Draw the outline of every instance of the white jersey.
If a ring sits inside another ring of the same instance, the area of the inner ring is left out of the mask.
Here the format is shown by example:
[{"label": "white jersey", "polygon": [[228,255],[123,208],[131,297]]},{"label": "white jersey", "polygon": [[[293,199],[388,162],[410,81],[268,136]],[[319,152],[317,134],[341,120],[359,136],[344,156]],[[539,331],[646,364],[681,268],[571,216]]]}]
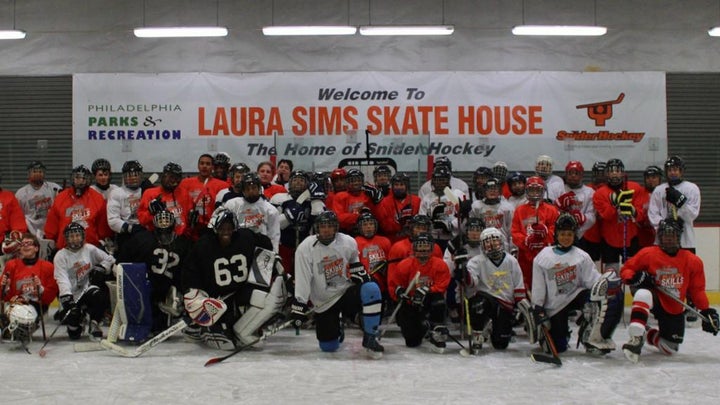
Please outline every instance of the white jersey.
[{"label": "white jersey", "polygon": [[[431,234],[435,240],[450,240],[459,234],[459,225],[456,213],[456,206],[444,195],[438,196],[434,193],[432,193],[421,199],[418,215],[426,215],[433,219],[433,212],[436,207],[442,205],[444,208],[443,220],[448,226],[450,232],[435,227],[431,227]],[[462,191],[453,188],[452,193],[457,197],[459,201],[463,201],[466,196]]]},{"label": "white jersey", "polygon": [[140,201],[142,193],[142,189],[138,187],[135,191],[124,186],[114,188],[107,199],[107,217],[110,228],[117,233],[121,233],[123,224],[138,225],[139,221],[137,217],[137,211]]},{"label": "white jersey", "polygon": [[100,265],[109,270],[116,261],[112,256],[93,245],[85,243],[83,247],[76,252],[64,248],[57,252],[53,260],[54,266],[54,277],[57,283],[59,290],[58,296],[71,295],[76,302],[91,286],[89,278],[93,267],[96,265]]},{"label": "white jersey", "polygon": [[120,187],[114,184],[110,184],[107,189],[104,190],[100,188],[95,184],[94,184],[89,187],[100,193],[106,201],[107,201],[112,191],[118,188]]},{"label": "white jersey", "polygon": [[486,228],[493,227],[501,231],[505,237],[505,246],[512,246],[511,228],[514,209],[512,205],[505,200],[501,198],[499,203],[495,204],[488,204],[481,200],[476,200],[472,203],[469,217],[474,218],[480,218],[484,220]]},{"label": "white jersey", "polygon": [[[673,187],[685,196],[687,200],[683,206],[676,210],[678,218],[684,220],[684,227],[680,242],[683,248],[696,248],[696,240],[693,225],[694,221],[699,214],[701,203],[701,198],[700,191],[697,185],[691,182],[683,180],[684,181]],[[653,227],[657,230],[660,221],[673,216],[672,209],[666,199],[666,190],[669,183],[663,183],[655,188],[651,196],[648,209],[648,218]]]},{"label": "white jersey", "polygon": [[[576,205],[571,209],[580,211],[581,213],[585,215],[585,223],[579,226],[577,232],[578,239],[582,238],[585,232],[595,224],[596,220],[596,213],[593,201],[594,190],[588,186],[584,185],[576,189],[573,189],[565,185],[563,194],[572,191],[575,195]],[[552,202],[557,203],[557,198]]]},{"label": "white jersey", "polygon": [[513,213],[517,207],[526,203],[528,202],[527,197],[524,193],[522,196],[518,197],[511,195],[511,196],[507,198],[507,202],[513,207]]},{"label": "white jersey", "polygon": [[[465,195],[469,195],[469,188],[466,182],[456,177],[452,176],[450,179],[450,183],[449,187],[454,190],[456,189],[461,191]],[[421,186],[418,192],[418,197],[422,200],[426,196],[432,194],[431,180],[428,180]]]},{"label": "white jersey", "polygon": [[265,199],[261,198],[255,202],[251,203],[241,197],[237,197],[229,200],[225,202],[224,207],[235,215],[238,223],[238,228],[246,228],[251,230],[256,233],[264,234],[271,240],[275,252],[278,252],[280,239],[280,216],[276,207],[271,204]]},{"label": "white jersey", "polygon": [[295,255],[295,298],[300,302],[305,303],[312,301],[315,306],[323,305],[324,309],[320,312],[329,309],[353,283],[350,279],[349,272],[350,266],[359,264],[359,255],[357,243],[351,236],[338,232],[334,240],[328,245],[319,242],[316,235],[309,236],[298,246]]},{"label": "white jersey", "polygon": [[17,190],[15,196],[19,203],[25,217],[25,221],[29,232],[35,235],[40,239],[44,239],[44,228],[48,213],[56,196],[62,187],[55,183],[46,181],[37,189],[30,184],[24,186]]},{"label": "white jersey", "polygon": [[471,283],[466,286],[465,294],[469,297],[473,296],[480,292],[486,293],[496,298],[507,306],[514,307],[515,301],[526,297],[523,275],[518,262],[514,256],[506,253],[504,259],[497,266],[484,254],[473,257],[467,264],[467,268],[471,278]]},{"label": "white jersey", "polygon": [[569,304],[583,289],[591,289],[594,283],[600,278],[600,274],[596,269],[594,262],[586,252],[574,246],[568,252],[562,252],[551,246],[547,246],[533,259],[532,290],[532,305],[543,307],[548,317],[556,314]]},{"label": "white jersey", "polygon": [[565,192],[564,182],[562,178],[554,174],[550,174],[547,179],[544,179],[547,191],[547,199],[554,202],[561,195]]}]

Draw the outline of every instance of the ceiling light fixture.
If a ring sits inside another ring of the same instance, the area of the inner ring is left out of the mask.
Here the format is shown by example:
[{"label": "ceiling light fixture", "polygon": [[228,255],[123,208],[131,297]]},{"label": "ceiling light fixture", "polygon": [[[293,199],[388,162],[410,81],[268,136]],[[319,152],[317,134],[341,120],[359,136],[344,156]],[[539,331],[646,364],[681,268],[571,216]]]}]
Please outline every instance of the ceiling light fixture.
[{"label": "ceiling light fixture", "polygon": [[271,2],[271,25],[263,27],[262,31],[265,36],[327,36],[354,35],[357,31],[357,27],[349,25],[350,13],[350,4],[349,0],[347,2],[347,13],[348,25],[295,25],[277,26],[274,24],[275,4],[274,0]]},{"label": "ceiling light fixture", "polygon": [[587,25],[525,25],[525,1],[523,0],[522,5],[522,25],[513,27],[512,34],[519,36],[601,36],[607,34],[607,27],[597,25],[597,1],[594,2],[594,25],[589,26]]},{"label": "ceiling light fixture", "polygon": [[445,0],[442,1],[442,25],[372,25],[372,0],[368,1],[368,25],[359,27],[360,34],[364,36],[427,36],[450,35],[454,33],[454,25],[445,25]]},{"label": "ceiling light fixture", "polygon": [[145,27],[146,0],[143,0],[143,27],[135,28],[133,31],[135,36],[139,38],[172,38],[195,37],[223,37],[228,35],[228,28],[219,26],[219,0],[216,0],[216,26],[194,26],[172,27]]},{"label": "ceiling light fixture", "polygon": [[26,32],[21,30],[16,30],[16,0],[13,0],[13,30],[0,30],[0,40],[11,39],[24,39],[26,36]]}]

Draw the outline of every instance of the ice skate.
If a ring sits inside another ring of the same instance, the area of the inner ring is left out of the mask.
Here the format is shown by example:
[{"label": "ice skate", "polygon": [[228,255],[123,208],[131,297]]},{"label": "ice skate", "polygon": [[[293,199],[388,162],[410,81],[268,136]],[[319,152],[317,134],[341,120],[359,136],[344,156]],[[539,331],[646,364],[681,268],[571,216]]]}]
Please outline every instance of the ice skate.
[{"label": "ice skate", "polygon": [[628,342],[622,346],[623,353],[628,360],[634,363],[638,362],[641,352],[642,347],[644,343],[644,334],[639,336],[632,336]]},{"label": "ice skate", "polygon": [[370,358],[375,359],[379,359],[383,357],[384,347],[377,341],[377,336],[373,334],[365,333],[363,337],[362,345],[366,350]]}]

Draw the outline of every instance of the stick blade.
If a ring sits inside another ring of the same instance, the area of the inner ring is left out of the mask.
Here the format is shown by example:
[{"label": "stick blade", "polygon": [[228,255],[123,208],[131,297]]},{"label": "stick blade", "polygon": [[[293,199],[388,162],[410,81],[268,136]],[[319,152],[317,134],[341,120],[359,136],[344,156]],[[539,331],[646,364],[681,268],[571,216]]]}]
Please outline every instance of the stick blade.
[{"label": "stick blade", "polygon": [[536,363],[543,363],[554,364],[558,366],[558,367],[562,366],[562,362],[560,358],[550,355],[543,353],[532,353],[530,356],[531,360]]}]

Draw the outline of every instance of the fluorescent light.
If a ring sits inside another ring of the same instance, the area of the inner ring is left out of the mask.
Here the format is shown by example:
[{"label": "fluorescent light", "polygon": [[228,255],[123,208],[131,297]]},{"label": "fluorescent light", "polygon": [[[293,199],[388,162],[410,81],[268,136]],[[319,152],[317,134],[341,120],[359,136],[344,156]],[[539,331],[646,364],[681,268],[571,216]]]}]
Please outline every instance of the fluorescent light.
[{"label": "fluorescent light", "polygon": [[512,29],[512,33],[515,35],[550,36],[601,36],[606,34],[608,28],[601,26],[563,26],[541,25],[523,25],[521,26],[517,26]]},{"label": "fluorescent light", "polygon": [[24,39],[26,36],[26,32],[21,30],[0,30],[0,40],[7,39]]},{"label": "fluorescent light", "polygon": [[718,27],[714,27],[709,30],[708,29],[708,34],[711,36],[715,37],[720,36],[720,26]]},{"label": "fluorescent light", "polygon": [[298,36],[321,35],[354,35],[358,29],[353,26],[267,26],[262,29],[264,35],[269,36]]},{"label": "fluorescent light", "polygon": [[216,37],[227,36],[228,32],[227,28],[223,27],[217,27],[213,26],[211,27],[144,27],[134,29],[134,36],[142,38],[160,38],[183,37]]},{"label": "fluorescent light", "polygon": [[427,35],[451,35],[454,31],[454,25],[448,25],[435,26],[429,25],[422,25],[412,26],[409,25],[405,26],[360,26],[360,34],[368,36],[392,36]]}]

